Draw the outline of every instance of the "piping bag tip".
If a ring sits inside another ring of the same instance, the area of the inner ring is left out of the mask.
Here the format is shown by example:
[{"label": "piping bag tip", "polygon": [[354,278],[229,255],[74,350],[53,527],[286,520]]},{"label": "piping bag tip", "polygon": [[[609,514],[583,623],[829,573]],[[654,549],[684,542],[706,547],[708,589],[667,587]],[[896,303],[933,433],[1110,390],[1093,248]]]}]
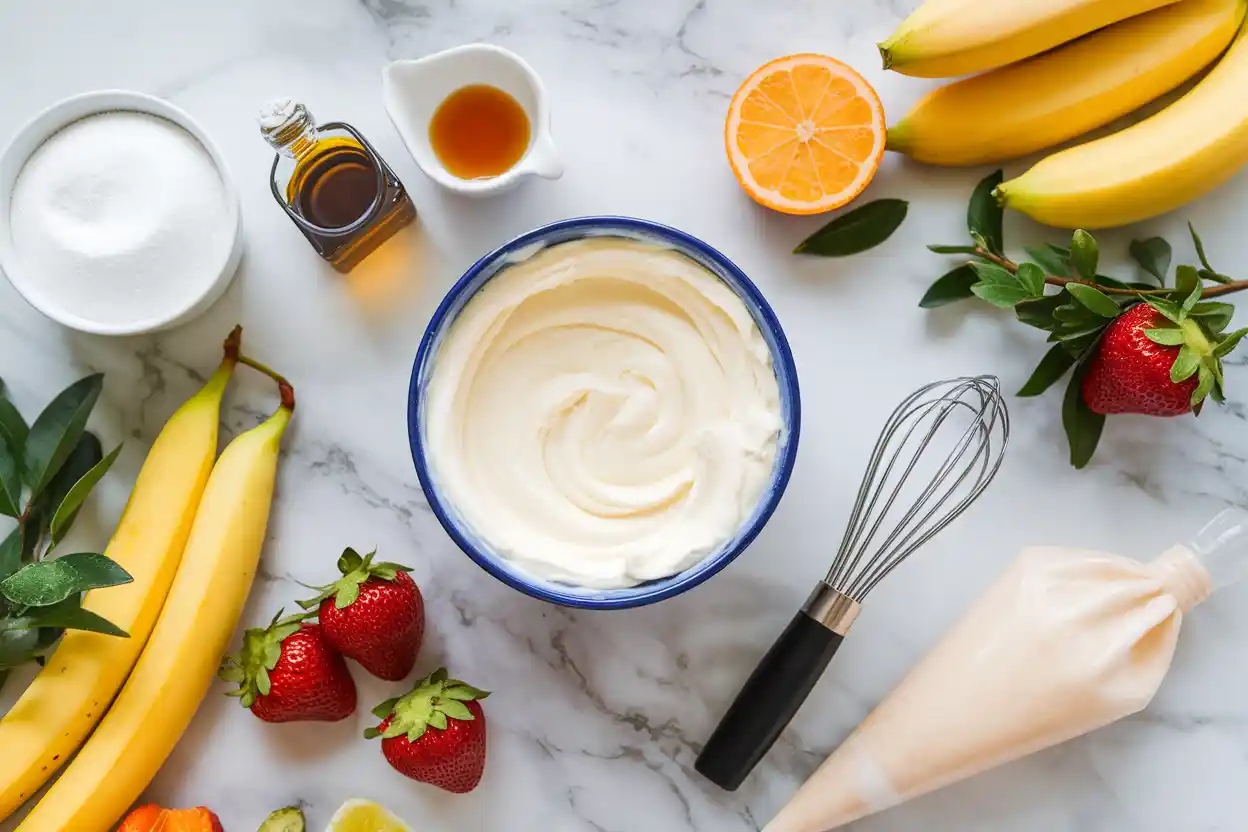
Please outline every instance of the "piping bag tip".
[{"label": "piping bag tip", "polygon": [[1248,512],[1238,508],[1229,508],[1222,511],[1206,524],[1189,544],[1188,548],[1205,569],[1212,584],[1211,592],[1228,587],[1248,579]]}]

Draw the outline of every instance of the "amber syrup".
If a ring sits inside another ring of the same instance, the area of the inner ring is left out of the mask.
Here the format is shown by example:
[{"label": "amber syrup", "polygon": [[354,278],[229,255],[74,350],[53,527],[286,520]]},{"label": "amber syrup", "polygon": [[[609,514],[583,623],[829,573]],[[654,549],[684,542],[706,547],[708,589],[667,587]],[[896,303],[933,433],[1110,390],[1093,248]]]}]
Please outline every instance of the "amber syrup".
[{"label": "amber syrup", "polygon": [[531,137],[531,127],[525,110],[511,95],[496,87],[483,84],[471,84],[463,87],[450,94],[438,107],[431,120],[429,130],[430,143],[440,162],[453,176],[468,180],[493,178],[511,169],[527,152]]}]

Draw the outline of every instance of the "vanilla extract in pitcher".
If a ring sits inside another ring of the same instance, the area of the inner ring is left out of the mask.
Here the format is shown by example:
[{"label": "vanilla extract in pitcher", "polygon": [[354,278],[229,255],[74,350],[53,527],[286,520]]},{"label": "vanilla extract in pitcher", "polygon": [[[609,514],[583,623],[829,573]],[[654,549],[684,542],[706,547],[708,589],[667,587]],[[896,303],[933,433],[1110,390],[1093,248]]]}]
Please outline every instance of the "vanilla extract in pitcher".
[{"label": "vanilla extract in pitcher", "polygon": [[362,135],[346,123],[334,122],[318,126],[305,106],[287,98],[273,101],[262,110],[259,121],[262,134],[278,152],[271,170],[271,189],[275,199],[319,254],[339,271],[347,272],[417,216],[403,184]]}]

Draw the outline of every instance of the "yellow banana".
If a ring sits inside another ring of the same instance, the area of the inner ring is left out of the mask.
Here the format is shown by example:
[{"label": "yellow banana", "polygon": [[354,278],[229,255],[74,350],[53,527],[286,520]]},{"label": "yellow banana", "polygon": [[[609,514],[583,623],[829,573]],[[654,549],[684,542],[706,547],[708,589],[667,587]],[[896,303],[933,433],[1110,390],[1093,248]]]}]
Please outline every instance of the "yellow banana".
[{"label": "yellow banana", "polygon": [[74,760],[17,829],[22,832],[107,832],[140,794],[177,743],[207,691],[241,613],[257,567],[269,516],[281,438],[294,408],[293,392],[282,382],[282,406],[270,419],[232,441],[212,470],[170,593],[149,641],[131,675],[105,717]]},{"label": "yellow banana", "polygon": [[1233,40],[1245,16],[1248,0],[1186,0],[1118,23],[1034,58],[936,89],[920,100],[902,120],[888,130],[887,148],[928,163],[951,166],[996,163],[1060,144],[1135,110],[1181,84],[1217,58]]},{"label": "yellow banana", "polygon": [[1049,156],[1019,177],[999,185],[996,193],[1002,204],[1026,214],[1043,223],[1064,228],[1102,228],[1119,226],[1160,215],[1195,199],[1228,180],[1248,162],[1248,26],[1244,27],[1224,58],[1191,91],[1159,113],[1120,132]]},{"label": "yellow banana", "polygon": [[929,0],[907,18],[889,39],[878,45],[886,67],[907,75],[922,77],[955,77],[997,68],[1035,55],[1113,23],[1170,4],[1176,0]]},{"label": "yellow banana", "polygon": [[131,584],[88,593],[82,605],[129,632],[129,639],[69,630],[40,673],[0,723],[0,821],[42,786],[79,746],[101,718],[143,649],[173,580],[217,452],[219,413],[223,393],[237,362],[239,328],[226,341],[225,359],[203,388],[173,415],[152,445],[106,553],[135,578]]}]

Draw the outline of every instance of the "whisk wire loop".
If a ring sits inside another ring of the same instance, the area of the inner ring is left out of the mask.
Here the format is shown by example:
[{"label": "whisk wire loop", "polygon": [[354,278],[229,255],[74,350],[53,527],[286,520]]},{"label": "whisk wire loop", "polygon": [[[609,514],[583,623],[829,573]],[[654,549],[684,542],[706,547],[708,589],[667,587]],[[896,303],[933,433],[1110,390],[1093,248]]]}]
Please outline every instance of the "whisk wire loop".
[{"label": "whisk wire loop", "polygon": [[[930,383],[911,394],[894,411],[876,441],[838,552],[824,583],[859,602],[898,565],[963,512],[987,486],[1000,467],[1009,433],[1009,419],[997,378],[980,376]],[[941,457],[932,469],[933,456]]]}]

